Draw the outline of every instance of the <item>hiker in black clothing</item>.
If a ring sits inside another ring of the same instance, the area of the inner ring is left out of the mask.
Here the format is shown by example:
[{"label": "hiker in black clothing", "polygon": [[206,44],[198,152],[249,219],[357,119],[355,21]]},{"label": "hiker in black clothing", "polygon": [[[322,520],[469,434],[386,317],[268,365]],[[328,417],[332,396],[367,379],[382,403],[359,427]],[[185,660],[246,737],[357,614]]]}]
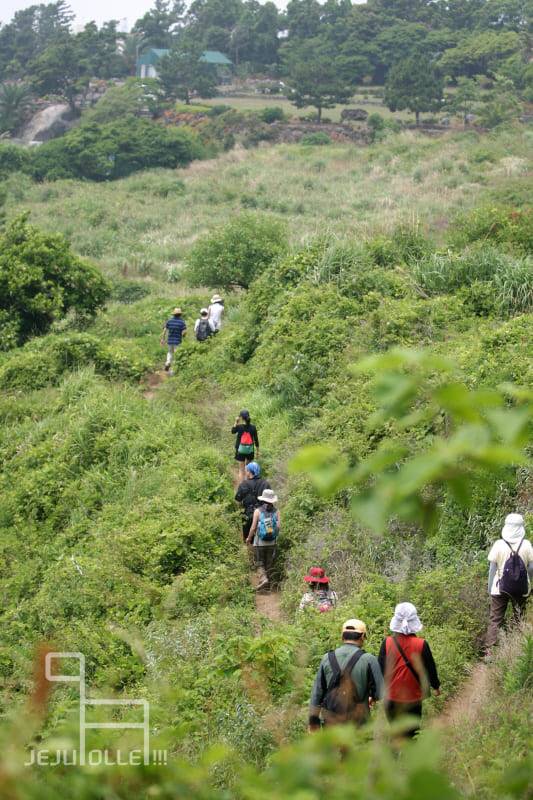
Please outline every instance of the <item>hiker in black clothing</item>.
[{"label": "hiker in black clothing", "polygon": [[250,532],[255,509],[262,505],[258,499],[265,489],[270,489],[271,487],[268,481],[260,477],[261,471],[259,464],[254,461],[247,464],[245,473],[246,477],[239,485],[235,498],[236,501],[242,504],[243,510],[243,523],[242,530],[245,543]]},{"label": "hiker in black clothing", "polygon": [[235,424],[231,429],[231,433],[236,435],[236,446],[235,458],[239,463],[239,481],[242,482],[245,477],[245,464],[249,463],[259,457],[259,441],[256,426],[251,423],[250,415],[247,410],[242,410],[236,419]]},{"label": "hiker in black clothing", "polygon": [[200,312],[200,318],[197,319],[195,323],[194,330],[197,341],[206,341],[214,332],[214,326],[212,322],[208,317],[208,311],[206,308],[202,308]]}]

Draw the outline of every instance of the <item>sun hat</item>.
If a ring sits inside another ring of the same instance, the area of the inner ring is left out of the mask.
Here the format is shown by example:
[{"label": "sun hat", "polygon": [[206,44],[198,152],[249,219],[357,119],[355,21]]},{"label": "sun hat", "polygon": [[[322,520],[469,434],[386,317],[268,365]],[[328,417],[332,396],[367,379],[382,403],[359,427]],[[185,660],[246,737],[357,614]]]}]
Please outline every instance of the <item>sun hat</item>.
[{"label": "sun hat", "polygon": [[346,632],[355,632],[359,633],[366,634],[367,632],[366,624],[362,621],[357,619],[349,619],[343,624],[342,631],[343,635]]},{"label": "sun hat", "polygon": [[246,465],[246,471],[253,475],[254,477],[258,477],[260,474],[261,470],[260,466],[257,462],[253,461]]},{"label": "sun hat", "polygon": [[182,310],[180,307],[176,307],[176,309],[175,307],[172,313],[175,315],[182,314]]},{"label": "sun hat", "polygon": [[211,303],[215,303],[223,301],[219,294],[215,294],[211,299]]},{"label": "sun hat", "polygon": [[311,567],[308,574],[304,576],[304,580],[308,583],[329,583],[329,578],[325,574],[325,570],[320,567]]},{"label": "sun hat", "polygon": [[418,616],[416,608],[412,603],[404,602],[396,605],[393,618],[391,619],[390,630],[396,633],[409,634],[413,634],[421,630],[423,626]]},{"label": "sun hat", "polygon": [[504,526],[501,535],[503,539],[511,544],[518,544],[519,541],[525,537],[524,519],[519,513],[511,513],[506,517]]},{"label": "sun hat", "polygon": [[209,313],[207,308],[201,308],[200,311],[201,316],[205,316]]},{"label": "sun hat", "polygon": [[262,494],[258,498],[258,500],[263,502],[269,504],[273,505],[278,502],[278,497],[272,489],[265,489]]}]

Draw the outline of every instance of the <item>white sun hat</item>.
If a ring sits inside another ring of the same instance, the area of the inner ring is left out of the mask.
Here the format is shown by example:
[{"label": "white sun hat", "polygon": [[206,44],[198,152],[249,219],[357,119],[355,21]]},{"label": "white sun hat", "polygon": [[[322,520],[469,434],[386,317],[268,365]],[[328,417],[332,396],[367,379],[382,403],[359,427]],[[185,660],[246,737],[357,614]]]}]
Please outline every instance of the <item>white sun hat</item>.
[{"label": "white sun hat", "polygon": [[401,602],[395,608],[394,615],[390,624],[390,630],[396,633],[409,634],[414,634],[421,630],[423,626],[418,616],[416,608],[412,603],[406,602]]}]

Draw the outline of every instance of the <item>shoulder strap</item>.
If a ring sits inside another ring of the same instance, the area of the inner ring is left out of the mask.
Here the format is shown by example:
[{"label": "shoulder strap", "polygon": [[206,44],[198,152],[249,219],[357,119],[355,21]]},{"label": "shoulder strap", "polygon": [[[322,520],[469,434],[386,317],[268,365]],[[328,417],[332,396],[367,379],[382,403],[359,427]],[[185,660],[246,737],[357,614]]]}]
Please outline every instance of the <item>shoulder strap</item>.
[{"label": "shoulder strap", "polygon": [[521,546],[524,540],[524,537],[523,537],[518,546],[516,550],[514,550],[510,543],[506,540],[505,539],[501,539],[507,544],[510,549],[512,554],[518,554]]},{"label": "shoulder strap", "polygon": [[353,669],[359,660],[366,652],[362,649],[358,649],[352,656],[347,663],[344,669],[342,673],[350,676]]},{"label": "shoulder strap", "polygon": [[405,664],[409,670],[415,678],[419,685],[421,685],[421,681],[420,677],[405,653],[405,652],[397,640],[396,636],[392,636],[391,638],[395,645],[399,653]]}]

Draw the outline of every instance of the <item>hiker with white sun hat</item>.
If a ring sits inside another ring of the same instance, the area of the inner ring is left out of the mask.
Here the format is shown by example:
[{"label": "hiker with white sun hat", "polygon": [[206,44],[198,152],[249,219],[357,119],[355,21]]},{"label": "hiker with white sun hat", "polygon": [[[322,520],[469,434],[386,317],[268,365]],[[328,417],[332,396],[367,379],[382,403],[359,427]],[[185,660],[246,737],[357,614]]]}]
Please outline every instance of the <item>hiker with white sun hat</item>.
[{"label": "hiker with white sun hat", "polygon": [[220,332],[222,325],[222,318],[224,311],[224,302],[220,295],[215,293],[211,299],[208,309],[208,317],[212,325],[214,333]]},{"label": "hiker with white sun hat", "polygon": [[257,590],[268,588],[271,580],[271,574],[276,552],[277,539],[280,529],[280,515],[276,505],[278,501],[278,497],[272,489],[268,488],[263,490],[262,494],[257,498],[260,505],[255,509],[251,528],[246,540],[247,544],[253,544],[255,561],[258,574]]}]

